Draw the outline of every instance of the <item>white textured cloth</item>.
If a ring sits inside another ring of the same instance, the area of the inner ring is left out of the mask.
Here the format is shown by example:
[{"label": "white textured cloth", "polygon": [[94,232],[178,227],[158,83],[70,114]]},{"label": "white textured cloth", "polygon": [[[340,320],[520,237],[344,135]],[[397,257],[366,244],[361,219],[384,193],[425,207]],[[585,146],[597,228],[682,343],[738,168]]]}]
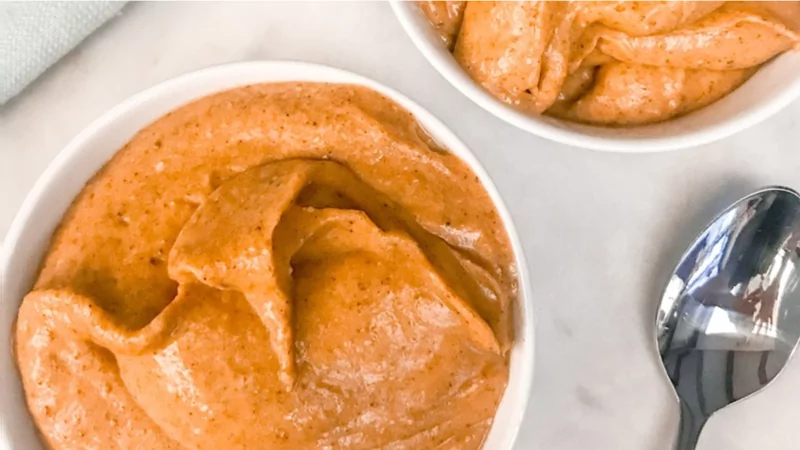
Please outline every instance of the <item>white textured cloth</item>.
[{"label": "white textured cloth", "polygon": [[125,2],[92,2],[0,2],[0,104],[4,103],[18,93],[104,23],[120,11]]}]

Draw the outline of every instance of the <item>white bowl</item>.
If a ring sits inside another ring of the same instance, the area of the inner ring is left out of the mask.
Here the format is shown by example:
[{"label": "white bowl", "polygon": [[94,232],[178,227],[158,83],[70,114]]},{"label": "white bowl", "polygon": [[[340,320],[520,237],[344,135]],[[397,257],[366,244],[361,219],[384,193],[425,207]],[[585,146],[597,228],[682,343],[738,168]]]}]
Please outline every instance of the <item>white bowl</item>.
[{"label": "white bowl", "polygon": [[[509,214],[496,188],[478,161],[462,142],[435,117],[405,96],[374,81],[345,71],[323,66],[298,62],[246,62],[214,67],[178,77],[137,94],[97,119],[62,150],[39,179],[24,202],[10,229],[0,257],[0,337],[10,339],[18,307],[38,273],[40,262],[49,245],[51,236],[68,207],[87,181],[140,129],[177,107],[212,93],[248,84],[268,82],[304,81],[354,84],[364,86],[386,95],[410,111],[437,141],[465,161],[478,176],[494,202],[503,221],[514,251],[519,275],[520,297],[515,304],[515,340],[511,353],[510,380],[484,448],[495,450],[512,450],[527,406],[533,375],[534,342],[533,321],[528,272],[522,248]],[[14,362],[10,342],[6,341],[0,352],[0,450],[33,450],[42,448],[26,407],[22,387]]]},{"label": "white bowl", "polygon": [[416,46],[440,74],[475,103],[506,122],[538,136],[565,144],[597,150],[628,152],[647,152],[679,149],[709,143],[729,136],[765,120],[789,104],[800,96],[800,52],[789,52],[769,63],[741,87],[714,104],[685,116],[662,123],[632,128],[610,128],[577,124],[548,117],[525,114],[498,100],[471,79],[457,63],[423,13],[413,1],[391,0],[391,6],[399,21]]}]

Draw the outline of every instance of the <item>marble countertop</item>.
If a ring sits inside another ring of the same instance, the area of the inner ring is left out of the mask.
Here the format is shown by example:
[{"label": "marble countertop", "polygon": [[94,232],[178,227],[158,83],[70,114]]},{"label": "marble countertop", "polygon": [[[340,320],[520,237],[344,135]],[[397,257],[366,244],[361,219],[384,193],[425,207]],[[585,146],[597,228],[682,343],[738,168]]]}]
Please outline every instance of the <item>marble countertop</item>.
[{"label": "marble countertop", "polygon": [[[332,65],[371,77],[410,96],[440,118],[469,145],[493,177],[514,218],[530,263],[535,303],[537,346],[536,376],[530,406],[517,448],[556,450],[670,450],[679,411],[655,354],[651,328],[656,304],[671,269],[686,246],[719,209],[755,187],[777,183],[800,189],[800,104],[794,104],[764,124],[712,145],[671,153],[631,155],[594,152],[548,142],[504,124],[460,95],[422,58],[384,3],[290,3],[153,3],[129,5],[119,17],[99,31],[0,112],[0,236],[4,236],[23,198],[57,151],[93,119],[133,93],[177,75],[214,64],[252,59],[295,59]],[[700,449],[753,449],[786,450],[799,448],[796,425],[800,412],[800,360],[796,360],[768,391],[714,416],[701,439]]]}]

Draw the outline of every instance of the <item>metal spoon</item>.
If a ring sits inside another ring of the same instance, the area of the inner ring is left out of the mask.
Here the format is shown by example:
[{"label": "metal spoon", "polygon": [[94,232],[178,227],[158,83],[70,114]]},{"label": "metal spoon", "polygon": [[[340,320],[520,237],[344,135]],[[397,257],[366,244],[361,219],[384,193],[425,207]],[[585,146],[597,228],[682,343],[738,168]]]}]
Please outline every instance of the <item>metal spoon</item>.
[{"label": "metal spoon", "polygon": [[781,372],[794,352],[800,339],[800,291],[797,287],[800,276],[800,196],[792,189],[777,187],[763,189],[736,202],[714,221],[685,253],[670,280],[663,297],[656,318],[657,341],[663,364],[679,398],[682,413],[676,450],[692,450],[696,448],[700,433],[713,413],[758,391],[769,383]]}]

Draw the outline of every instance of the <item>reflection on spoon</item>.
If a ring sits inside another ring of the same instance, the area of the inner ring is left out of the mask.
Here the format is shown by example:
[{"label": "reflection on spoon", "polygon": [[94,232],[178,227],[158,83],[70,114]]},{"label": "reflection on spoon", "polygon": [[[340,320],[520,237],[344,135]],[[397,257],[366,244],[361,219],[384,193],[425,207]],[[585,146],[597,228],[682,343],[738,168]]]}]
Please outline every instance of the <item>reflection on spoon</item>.
[{"label": "reflection on spoon", "polygon": [[695,450],[701,430],[713,413],[756,392],[772,381],[786,365],[800,338],[800,293],[797,289],[800,235],[800,197],[794,190],[776,187],[761,190],[741,199],[726,210],[709,226],[684,255],[671,278],[661,301],[656,320],[657,341],[662,362],[679,398],[681,409],[681,423],[676,449]]}]

